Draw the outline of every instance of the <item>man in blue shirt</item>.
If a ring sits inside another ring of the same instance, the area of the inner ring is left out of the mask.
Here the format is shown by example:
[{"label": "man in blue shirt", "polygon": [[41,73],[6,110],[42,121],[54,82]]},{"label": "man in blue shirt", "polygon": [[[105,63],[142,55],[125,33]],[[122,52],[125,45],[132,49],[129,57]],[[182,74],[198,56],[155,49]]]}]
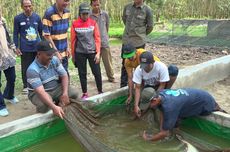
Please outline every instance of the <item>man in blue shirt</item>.
[{"label": "man in blue shirt", "polygon": [[63,119],[64,113],[62,107],[70,103],[69,98],[75,99],[78,97],[76,89],[70,88],[68,84],[68,76],[66,71],[62,65],[59,59],[54,55],[56,51],[55,50],[52,45],[50,41],[40,41],[37,46],[37,57],[29,67],[27,71],[27,79],[29,92],[28,96],[31,101],[36,107],[37,111],[42,113],[47,112],[49,108],[52,109],[53,113]]},{"label": "man in blue shirt", "polygon": [[30,0],[21,0],[21,6],[24,11],[24,12],[16,16],[15,15],[14,22],[14,42],[16,46],[17,50],[17,55],[21,55],[21,67],[22,71],[23,89],[23,93],[28,93],[27,87],[26,76],[26,71],[28,67],[33,61],[35,59],[36,53],[35,48],[36,44],[40,41],[42,34],[42,25],[41,18],[36,13],[32,11],[32,1]]},{"label": "man in blue shirt", "polygon": [[[189,88],[173,90],[169,89],[161,90],[158,96],[155,92],[154,89],[150,88],[146,88],[143,93],[145,96],[140,104],[141,109],[145,109],[149,107],[154,108],[159,107],[159,108],[161,112],[160,123],[161,121],[160,128],[160,132],[155,135],[147,135],[144,130],[143,137],[146,140],[156,141],[162,139],[167,136],[169,135],[169,130],[173,129],[175,127],[176,123],[179,119],[182,119],[193,116],[205,115],[209,115],[211,112],[216,111],[221,111],[220,107],[218,105],[213,97],[207,92],[203,90]],[[146,101],[150,101],[151,102],[146,102]]]}]

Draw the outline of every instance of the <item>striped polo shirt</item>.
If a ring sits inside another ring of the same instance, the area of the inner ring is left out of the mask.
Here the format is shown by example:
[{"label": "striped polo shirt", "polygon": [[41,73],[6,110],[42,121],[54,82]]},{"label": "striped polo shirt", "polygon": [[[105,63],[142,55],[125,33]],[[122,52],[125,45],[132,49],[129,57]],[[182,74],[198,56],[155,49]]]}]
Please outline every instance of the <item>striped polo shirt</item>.
[{"label": "striped polo shirt", "polygon": [[56,48],[61,52],[62,52],[66,51],[67,47],[67,31],[69,27],[69,24],[70,14],[69,10],[66,9],[65,8],[62,16],[60,16],[56,7],[56,4],[54,4],[54,5],[48,8],[45,13],[43,19],[43,36],[48,35],[50,35],[55,44]]},{"label": "striped polo shirt", "polygon": [[59,77],[61,77],[67,75],[67,74],[59,59],[55,56],[54,56],[47,67],[41,64],[36,58],[28,68],[27,71],[27,79],[28,89],[32,91],[40,86],[44,85],[43,86],[46,91],[47,91],[55,89],[59,84]]}]

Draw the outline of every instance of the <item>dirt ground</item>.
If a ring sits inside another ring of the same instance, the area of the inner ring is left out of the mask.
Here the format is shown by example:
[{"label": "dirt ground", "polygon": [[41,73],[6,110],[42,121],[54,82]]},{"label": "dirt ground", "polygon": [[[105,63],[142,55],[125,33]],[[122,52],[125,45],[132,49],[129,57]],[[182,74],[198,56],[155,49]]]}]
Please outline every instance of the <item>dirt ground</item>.
[{"label": "dirt ground", "polygon": [[225,79],[212,84],[204,87],[205,88],[202,88],[206,90],[213,95],[217,102],[223,110],[224,110],[229,113],[230,113],[230,98],[229,94],[230,84],[230,77],[229,77]]},{"label": "dirt ground", "polygon": [[[173,64],[177,65],[180,69],[210,60],[216,58],[226,55],[230,54],[230,50],[226,50],[210,48],[191,47],[171,46],[159,45],[147,44],[146,49],[153,52],[157,56],[161,59],[161,61],[167,64]],[[16,96],[21,101],[17,104],[13,105],[7,102],[6,101],[7,107],[10,113],[9,116],[0,118],[0,124],[7,122],[25,117],[30,115],[35,114],[35,108],[28,99],[26,95],[22,95],[20,90],[16,90]],[[120,52],[121,44],[116,46],[111,46],[111,50],[113,58],[113,65],[116,81],[116,83],[109,83],[103,65],[101,67],[102,71],[103,85],[103,90],[104,92],[108,91],[112,91],[119,88],[120,84],[120,75],[121,63]],[[97,94],[97,90],[95,84],[93,76],[89,68],[88,69],[88,91],[90,96]],[[70,76],[75,78],[71,78],[71,85],[75,86],[81,96],[80,82],[75,82],[78,78],[76,70],[70,71]],[[212,93],[216,93],[216,97],[219,99],[222,98],[223,92],[218,86],[218,84],[214,84],[213,83],[214,87],[206,87],[208,88],[213,88],[209,90]],[[225,99],[220,105],[226,110],[230,109],[230,105],[229,100]],[[230,78],[225,80],[224,79],[221,83],[222,86],[227,84],[224,81],[228,81],[228,88],[230,85]],[[224,94],[227,95],[230,88],[225,90]],[[20,66],[17,67],[20,68]]]}]

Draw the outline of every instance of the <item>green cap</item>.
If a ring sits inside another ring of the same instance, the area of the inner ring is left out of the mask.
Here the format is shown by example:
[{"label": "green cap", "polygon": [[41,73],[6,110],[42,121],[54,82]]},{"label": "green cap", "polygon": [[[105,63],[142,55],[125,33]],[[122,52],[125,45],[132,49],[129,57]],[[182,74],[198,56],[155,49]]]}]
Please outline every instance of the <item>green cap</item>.
[{"label": "green cap", "polygon": [[126,44],[122,46],[122,53],[123,51],[122,57],[125,58],[130,58],[134,56],[136,52],[136,48],[132,45],[130,44]]}]

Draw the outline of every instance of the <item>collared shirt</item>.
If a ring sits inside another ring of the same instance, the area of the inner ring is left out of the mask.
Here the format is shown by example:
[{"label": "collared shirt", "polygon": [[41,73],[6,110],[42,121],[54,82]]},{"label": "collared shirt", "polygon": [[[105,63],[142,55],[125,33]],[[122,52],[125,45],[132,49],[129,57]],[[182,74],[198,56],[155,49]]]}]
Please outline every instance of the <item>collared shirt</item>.
[{"label": "collared shirt", "polygon": [[23,13],[19,14],[20,15],[15,16],[14,21],[14,30],[13,39],[17,49],[19,47],[22,52],[35,52],[36,50],[36,45],[40,40],[42,36],[42,24],[40,16],[33,12],[31,16],[27,16]]},{"label": "collared shirt", "polygon": [[124,31],[122,40],[124,45],[125,44],[131,43],[135,46],[133,47],[138,47],[144,45],[146,42],[146,35],[147,35],[152,32],[153,26],[153,16],[152,11],[150,7],[144,4],[138,7],[135,6],[134,3],[129,3],[131,4],[126,5],[124,9],[122,18],[125,25],[125,29]]},{"label": "collared shirt", "polygon": [[60,60],[55,56],[54,56],[47,67],[41,64],[37,59],[37,58],[34,60],[27,70],[27,82],[29,90],[33,90],[43,85],[44,89],[47,91],[51,90],[57,87],[59,83],[59,77],[66,75],[67,75],[67,73],[64,68],[60,62]]},{"label": "collared shirt", "polygon": [[44,15],[43,20],[43,35],[50,35],[55,44],[55,45],[58,50],[58,51],[62,52],[66,51],[68,46],[67,41],[67,33],[69,26],[70,13],[69,10],[65,9],[64,8],[63,14],[61,17],[56,7],[56,4],[54,4],[54,5],[47,9]]},{"label": "collared shirt", "polygon": [[[137,66],[140,65],[140,55],[144,52],[146,51],[143,49],[137,49],[136,52],[135,56],[136,55],[134,60],[125,59],[125,63],[124,65],[128,74],[134,73],[133,72],[133,70],[136,69]],[[153,55],[154,61],[160,61],[160,59],[156,56]]]},{"label": "collared shirt", "polygon": [[107,12],[102,10],[101,10],[98,16],[94,15],[91,11],[90,17],[96,21],[99,27],[101,39],[101,47],[106,48],[110,47],[109,46],[109,37],[108,33],[109,25],[109,16]]},{"label": "collared shirt", "polygon": [[207,92],[203,90],[196,89],[190,88],[183,88],[185,89],[181,89],[173,90],[167,89],[160,92],[161,100],[161,104],[160,109],[163,113],[163,123],[162,128],[165,130],[169,130],[174,128],[177,120],[193,116],[203,115],[207,115],[211,113],[215,109],[216,103],[215,99]]}]

